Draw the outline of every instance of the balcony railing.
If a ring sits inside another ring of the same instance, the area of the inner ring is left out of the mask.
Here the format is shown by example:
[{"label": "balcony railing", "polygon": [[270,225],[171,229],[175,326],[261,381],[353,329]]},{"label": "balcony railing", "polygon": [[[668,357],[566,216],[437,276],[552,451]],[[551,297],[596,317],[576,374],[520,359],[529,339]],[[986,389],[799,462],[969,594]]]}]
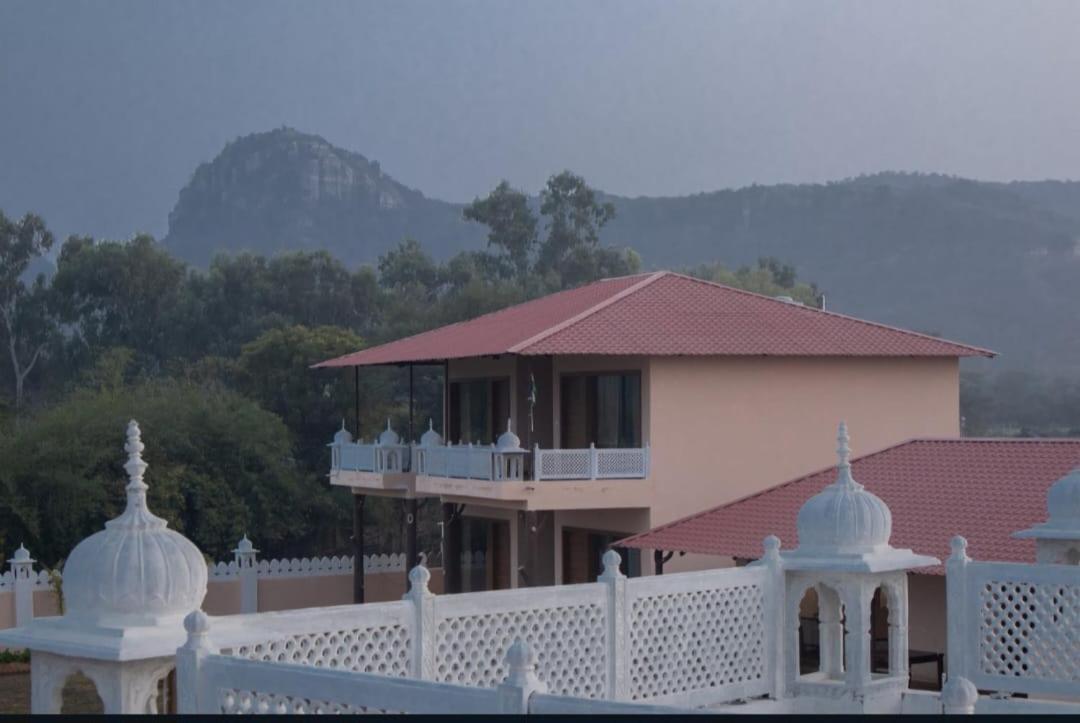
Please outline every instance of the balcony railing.
[{"label": "balcony railing", "polygon": [[335,442],[330,445],[332,458],[331,463],[332,470],[383,473],[397,473],[410,471],[411,447],[405,444],[384,445],[377,443],[371,444],[347,442]]},{"label": "balcony railing", "polygon": [[644,478],[648,476],[649,448],[598,448],[591,446],[586,449],[558,449],[542,450],[537,446],[534,451],[533,460],[534,479],[539,480],[605,479],[625,479]]},{"label": "balcony railing", "polygon": [[[494,445],[444,445],[434,446],[395,444],[391,445],[358,443],[338,441],[329,445],[332,455],[331,466],[333,471],[347,471],[380,473],[413,472],[424,476],[493,481],[623,479],[643,479],[649,475],[649,448],[618,448],[542,449],[537,445],[531,453],[525,450],[501,450]],[[531,455],[531,475],[527,462]]]}]

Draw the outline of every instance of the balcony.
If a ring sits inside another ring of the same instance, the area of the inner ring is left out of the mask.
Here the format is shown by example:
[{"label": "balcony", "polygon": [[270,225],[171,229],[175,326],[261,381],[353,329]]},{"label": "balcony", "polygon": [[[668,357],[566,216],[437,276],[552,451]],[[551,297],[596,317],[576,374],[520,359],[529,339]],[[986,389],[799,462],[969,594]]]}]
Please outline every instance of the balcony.
[{"label": "balcony", "polygon": [[447,497],[463,502],[480,500],[528,509],[563,509],[643,507],[651,505],[648,447],[610,449],[591,447],[580,449],[523,449],[509,430],[492,445],[455,445],[431,444],[432,437],[417,445],[402,444],[389,427],[373,443],[353,442],[347,432],[340,431],[331,445],[331,483],[378,493]]}]

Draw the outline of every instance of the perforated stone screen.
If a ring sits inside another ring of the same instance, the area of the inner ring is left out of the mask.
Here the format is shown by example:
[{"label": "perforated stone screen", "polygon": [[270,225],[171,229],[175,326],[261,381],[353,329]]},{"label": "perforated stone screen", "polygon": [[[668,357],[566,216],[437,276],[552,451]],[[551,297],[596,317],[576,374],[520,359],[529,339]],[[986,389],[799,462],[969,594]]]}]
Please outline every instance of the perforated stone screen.
[{"label": "perforated stone screen", "polygon": [[1080,681],[1080,585],[990,580],[979,587],[979,668],[984,674],[1026,678],[1038,678],[1054,681]]},{"label": "perforated stone screen", "polygon": [[639,597],[632,602],[630,622],[630,691],[632,699],[643,699],[716,688],[727,685],[759,681],[766,675],[764,592],[759,584],[748,584],[718,589],[707,589]]},{"label": "perforated stone screen", "polygon": [[606,652],[606,631],[603,609],[598,605],[577,605],[442,618],[437,623],[435,659],[437,681],[490,688],[503,681],[507,674],[504,655],[516,638],[523,639],[537,654],[537,673],[552,694],[591,698],[603,697],[605,692]]},{"label": "perforated stone screen", "polygon": [[385,626],[293,635],[282,639],[237,647],[234,656],[255,660],[291,663],[393,676],[407,676],[409,672],[410,652],[410,633],[404,625]]}]

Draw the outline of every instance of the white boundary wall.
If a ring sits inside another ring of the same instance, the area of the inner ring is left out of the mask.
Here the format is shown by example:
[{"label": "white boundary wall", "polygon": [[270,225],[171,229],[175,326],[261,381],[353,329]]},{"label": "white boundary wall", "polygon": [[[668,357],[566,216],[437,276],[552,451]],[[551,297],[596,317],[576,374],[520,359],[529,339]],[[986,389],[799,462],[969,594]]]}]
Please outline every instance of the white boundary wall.
[{"label": "white boundary wall", "polygon": [[953,542],[953,553],[947,563],[948,643],[948,673],[950,678],[966,677],[980,690],[1070,698],[1080,701],[1080,566],[986,562],[974,562],[966,555],[966,541],[957,537]]},{"label": "white boundary wall", "polygon": [[[370,673],[474,689],[497,689],[513,671],[505,656],[517,640],[535,654],[535,675],[548,694],[587,700],[614,700],[701,706],[775,693],[769,672],[778,666],[767,635],[772,599],[783,593],[769,567],[733,568],[628,580],[618,570],[618,555],[605,555],[605,572],[598,583],[439,596],[428,591],[429,572],[422,567],[411,571],[411,592],[400,602],[221,617],[209,621],[208,654],[256,663],[291,665],[245,668],[245,662],[218,665],[197,685],[212,685],[217,692],[202,690],[199,712],[222,712],[222,691],[255,691],[264,696],[286,695],[284,691],[304,691],[303,686],[278,690],[275,680],[298,674],[297,664],[343,673]],[[347,700],[307,693],[321,704],[382,708],[381,697],[366,702],[350,693]],[[256,684],[260,670],[270,676]]]}]

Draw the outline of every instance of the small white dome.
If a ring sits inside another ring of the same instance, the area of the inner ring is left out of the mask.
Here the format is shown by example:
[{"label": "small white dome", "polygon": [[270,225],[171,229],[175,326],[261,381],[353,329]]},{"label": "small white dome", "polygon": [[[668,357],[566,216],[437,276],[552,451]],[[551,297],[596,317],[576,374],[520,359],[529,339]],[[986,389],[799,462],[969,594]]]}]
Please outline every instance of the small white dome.
[{"label": "small white dome", "polygon": [[1080,529],[1080,467],[1079,466],[1052,484],[1047,493],[1048,522],[1053,526],[1060,528],[1075,528]]},{"label": "small white dome", "polygon": [[442,446],[443,440],[440,434],[433,429],[433,421],[429,418],[429,429],[422,434],[420,440],[420,445],[424,447],[429,447]]},{"label": "small white dome", "polygon": [[233,550],[234,553],[241,554],[251,554],[257,552],[252,543],[245,534],[239,542],[236,549]]},{"label": "small white dome", "polygon": [[496,443],[497,450],[501,452],[514,451],[524,451],[520,445],[520,440],[518,436],[512,432],[511,425],[511,421],[508,417],[506,431],[499,436]]},{"label": "small white dome", "polygon": [[378,443],[381,445],[397,445],[400,441],[400,437],[391,427],[390,419],[388,417],[387,422],[387,428],[378,436]]},{"label": "small white dome", "polygon": [[31,557],[29,552],[22,543],[20,546],[15,552],[12,557],[8,562],[12,564],[29,563],[36,562]]},{"label": "small white dome", "polygon": [[152,514],[146,507],[146,485],[142,480],[147,466],[141,455],[143,448],[137,423],[133,421],[128,424],[126,449],[129,455],[125,468],[129,475],[126,509],[120,516],[106,523],[106,529],[88,537],[78,544],[69,556],[63,571],[63,592],[69,616],[107,624],[144,625],[180,618],[201,606],[207,590],[207,566],[199,549],[183,535],[167,528],[166,521]]},{"label": "small white dome", "polygon": [[798,513],[797,522],[799,552],[819,555],[868,553],[887,548],[891,533],[891,512],[884,502],[855,481],[851,475],[847,429],[845,424],[841,423],[838,435],[839,466],[837,480],[805,503]]},{"label": "small white dome", "polygon": [[353,440],[351,433],[346,429],[344,420],[342,420],[342,427],[334,434],[333,441],[334,444],[344,444],[351,443]]}]

